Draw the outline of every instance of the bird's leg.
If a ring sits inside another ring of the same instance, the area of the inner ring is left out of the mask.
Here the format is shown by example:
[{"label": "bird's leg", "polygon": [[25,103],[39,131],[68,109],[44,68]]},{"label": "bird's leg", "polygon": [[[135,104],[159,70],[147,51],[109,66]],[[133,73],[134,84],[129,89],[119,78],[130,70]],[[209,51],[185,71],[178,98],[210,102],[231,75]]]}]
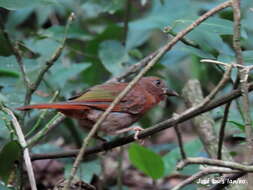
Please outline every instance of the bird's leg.
[{"label": "bird's leg", "polygon": [[134,137],[135,140],[140,142],[141,145],[142,143],[143,145],[144,141],[138,138],[139,133],[144,130],[142,127],[138,126],[135,126],[131,127],[115,131],[115,134],[119,134],[131,131],[134,131],[135,132]]}]

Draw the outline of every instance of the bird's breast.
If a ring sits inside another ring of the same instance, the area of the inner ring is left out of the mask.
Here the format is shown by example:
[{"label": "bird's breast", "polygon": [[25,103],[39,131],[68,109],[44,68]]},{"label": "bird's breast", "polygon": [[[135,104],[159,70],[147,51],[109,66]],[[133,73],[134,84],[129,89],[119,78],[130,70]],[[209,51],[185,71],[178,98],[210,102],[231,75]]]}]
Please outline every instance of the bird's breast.
[{"label": "bird's breast", "polygon": [[[114,134],[115,131],[128,127],[138,120],[138,116],[133,114],[122,112],[111,112],[103,122],[99,128],[102,131],[110,134]],[[72,117],[78,119],[80,124],[83,128],[89,129],[93,128],[92,127],[99,118],[104,111],[95,109],[92,109],[88,110],[58,110],[67,116]]]}]

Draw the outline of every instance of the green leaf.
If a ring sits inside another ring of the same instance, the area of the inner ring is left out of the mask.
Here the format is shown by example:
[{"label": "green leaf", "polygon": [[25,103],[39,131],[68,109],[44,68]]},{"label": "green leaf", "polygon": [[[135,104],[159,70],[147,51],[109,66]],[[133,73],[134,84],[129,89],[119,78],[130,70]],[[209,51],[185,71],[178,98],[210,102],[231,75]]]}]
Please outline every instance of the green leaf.
[{"label": "green leaf", "polygon": [[161,178],[164,174],[164,163],[160,155],[159,155],[154,152],[135,143],[133,143],[128,150],[129,158],[132,164],[137,168],[143,172],[147,175],[153,178],[153,179],[157,179]]},{"label": "green leaf", "polygon": [[[82,180],[88,183],[90,183],[94,174],[99,175],[101,172],[101,165],[99,160],[95,160],[87,162],[80,164],[80,165],[77,171],[77,176]],[[72,167],[73,167],[72,164],[68,164],[64,166],[66,167],[65,168],[64,175],[66,178],[70,175]]]},{"label": "green leaf", "polygon": [[[181,158],[179,147],[178,147],[167,153],[163,158],[163,160],[165,164],[165,175],[168,175],[174,172],[176,168],[176,164]],[[187,143],[184,145],[184,149],[186,152],[187,156],[192,157],[196,156],[200,151],[202,149],[202,145],[199,139],[197,139],[192,141],[191,141]]]},{"label": "green leaf", "polygon": [[237,137],[245,139],[246,137],[245,133],[241,133],[237,134],[234,134],[232,135],[233,137]]},{"label": "green leaf", "polygon": [[86,1],[81,7],[82,8],[84,12],[86,17],[90,18],[94,18],[99,16],[99,14],[104,13],[114,14],[117,10],[119,10],[123,8],[125,4],[125,0],[110,0],[112,1],[104,0],[88,0],[90,1]]},{"label": "green leaf", "polygon": [[45,5],[53,4],[57,2],[56,0],[31,0],[33,1],[29,0],[0,0],[0,7],[7,8],[5,9],[13,10],[25,8],[32,7],[36,6]]},{"label": "green leaf", "polygon": [[[93,37],[86,32],[88,31],[86,31],[80,27],[80,25],[76,23],[73,23],[69,28],[66,36],[69,40],[69,38],[74,39],[87,40],[91,40],[92,38]],[[42,30],[40,34],[45,36],[45,37],[54,39],[59,41],[63,39],[65,34],[65,26],[64,26],[55,25],[47,29],[43,30]]]},{"label": "green leaf", "polygon": [[16,190],[12,187],[10,187],[4,186],[4,185],[0,183],[0,189],[3,190]]},{"label": "green leaf", "polygon": [[77,75],[88,68],[91,64],[87,63],[69,64],[68,66],[67,64],[65,65],[60,63],[55,65],[51,68],[51,73],[49,77],[51,79],[48,81],[61,88],[62,88],[65,86],[66,82],[72,78],[78,77],[77,76]]},{"label": "green leaf", "polygon": [[38,60],[44,64],[45,62],[46,61],[50,59],[50,58],[56,50],[60,45],[60,42],[58,42],[54,40],[48,38],[42,39],[38,39],[30,38],[29,40],[25,41],[25,46],[29,49],[33,50],[34,53],[38,53],[40,56]]},{"label": "green leaf", "polygon": [[18,142],[16,141],[12,141],[8,143],[3,147],[3,148],[0,153],[0,161],[1,165],[0,170],[0,176],[2,180],[3,180],[6,184],[8,180],[10,175],[13,168],[13,165],[16,160],[19,160],[19,158],[21,154],[21,148]]},{"label": "green leaf", "polygon": [[177,19],[190,18],[196,15],[202,3],[202,2],[198,1],[197,3],[193,1],[185,0],[168,0],[164,1],[164,4],[162,4],[157,0],[153,0],[152,2],[152,6],[149,12],[144,16],[141,19],[135,20],[129,23],[129,29],[126,46],[128,50],[138,46],[144,43],[149,37],[152,31],[156,29],[160,29],[161,30],[166,26],[167,26],[175,20]]},{"label": "green leaf", "polygon": [[123,63],[127,62],[129,59],[128,54],[127,54],[125,49],[122,44],[118,41],[112,40],[108,40],[103,42],[100,44],[99,54],[99,57],[106,68],[109,71],[115,76],[121,73],[123,69]]},{"label": "green leaf", "polygon": [[209,54],[209,53],[200,49],[195,48],[193,47],[187,46],[182,48],[181,49],[181,50],[190,54],[192,54],[198,56],[198,57],[203,58],[215,59],[213,55]]},{"label": "green leaf", "polygon": [[245,125],[241,123],[234,121],[231,120],[227,122],[232,124],[242,131],[245,131]]},{"label": "green leaf", "polygon": [[0,55],[0,77],[4,76],[2,75],[7,75],[11,77],[19,77],[19,69],[18,65],[14,56],[5,57],[1,57]]},{"label": "green leaf", "polygon": [[[233,22],[225,19],[217,18],[211,18],[206,21],[202,23],[195,29],[201,31],[206,31],[206,32],[215,34],[224,35],[230,34],[231,36],[233,33]],[[194,22],[196,20],[194,19],[178,19],[177,21],[176,19],[172,25],[172,26],[182,29],[188,26]]]}]

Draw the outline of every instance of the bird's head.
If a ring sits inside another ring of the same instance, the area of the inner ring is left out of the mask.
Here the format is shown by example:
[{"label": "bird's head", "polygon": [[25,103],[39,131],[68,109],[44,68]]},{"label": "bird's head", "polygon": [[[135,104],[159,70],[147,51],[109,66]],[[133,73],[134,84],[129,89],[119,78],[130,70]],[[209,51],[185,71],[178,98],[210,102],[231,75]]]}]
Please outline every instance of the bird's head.
[{"label": "bird's head", "polygon": [[143,77],[139,82],[141,86],[147,90],[150,94],[154,95],[158,102],[159,101],[164,100],[166,96],[179,96],[178,93],[171,89],[170,89],[166,86],[164,81],[157,77]]}]

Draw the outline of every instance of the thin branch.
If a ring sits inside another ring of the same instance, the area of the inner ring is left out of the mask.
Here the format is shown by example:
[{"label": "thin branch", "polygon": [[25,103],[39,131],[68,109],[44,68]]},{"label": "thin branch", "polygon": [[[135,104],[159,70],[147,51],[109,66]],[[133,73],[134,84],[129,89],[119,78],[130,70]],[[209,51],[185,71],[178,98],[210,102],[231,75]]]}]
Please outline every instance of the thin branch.
[{"label": "thin branch", "polygon": [[219,130],[219,135],[218,148],[217,159],[220,159],[221,161],[222,157],[222,153],[223,145],[225,134],[225,129],[229,113],[230,107],[232,102],[233,101],[229,102],[225,105],[224,113],[221,123],[220,132]]},{"label": "thin branch", "polygon": [[[181,39],[181,40],[184,44],[195,48],[200,49],[200,46],[191,40],[185,37]],[[177,33],[173,31],[173,30],[170,26],[166,26],[163,30],[163,32],[169,34],[173,36],[176,36],[177,34]]]},{"label": "thin branch", "polygon": [[230,185],[229,181],[233,181],[241,177],[242,177],[248,173],[246,172],[238,172],[238,173],[228,176],[227,175],[224,179],[224,183],[219,183],[207,189],[204,190],[218,190],[225,189],[226,186]]},{"label": "thin branch", "polygon": [[241,34],[241,25],[240,21],[241,19],[240,4],[240,0],[232,0],[233,13],[234,23],[234,28],[233,43],[233,47],[235,51],[236,56],[236,60],[237,64],[242,65],[243,65],[243,60],[241,46],[240,42]]},{"label": "thin branch", "polygon": [[23,133],[21,129],[21,127],[15,116],[11,110],[1,105],[1,110],[10,115],[12,119],[11,120],[12,123],[18,138],[18,140],[20,144],[23,149],[23,156],[25,163],[28,175],[29,180],[31,187],[32,190],[37,190],[35,177],[34,174],[32,165],[31,160],[29,153],[29,150],[28,150],[26,141]]},{"label": "thin branch", "polygon": [[184,150],[182,137],[180,129],[177,124],[176,126],[175,124],[174,128],[177,138],[180,151],[181,155],[182,160],[183,159],[186,159],[187,157],[186,152]]},{"label": "thin branch", "polygon": [[[247,142],[245,151],[244,156],[245,154],[245,161],[249,164],[252,160],[252,156],[253,152],[252,148],[253,144],[252,139],[253,139],[252,120],[250,114],[249,95],[248,78],[250,70],[249,68],[244,68],[239,70],[240,80],[241,89],[242,93],[242,100],[243,108],[242,106],[243,111],[245,126],[246,142]],[[240,4],[240,0],[233,0],[232,3],[233,11],[234,25],[233,46],[235,52],[237,65],[238,64],[243,66],[243,59],[241,46],[240,42],[241,34],[241,17]],[[248,176],[249,185],[248,189],[250,189],[253,184],[252,178],[253,176],[252,174]]]},{"label": "thin branch", "polygon": [[[34,132],[39,126],[41,122],[45,117],[48,111],[48,109],[44,110],[43,110],[36,122],[35,124],[30,131],[26,134],[26,138]],[[51,100],[48,102],[51,103],[55,100],[59,93],[59,91],[56,91],[53,96]]]},{"label": "thin branch", "polygon": [[17,45],[18,44],[14,44],[11,40],[8,33],[7,32],[4,27],[4,25],[1,15],[0,18],[0,32],[1,30],[8,44],[11,49],[11,50],[13,53],[20,68],[20,69],[24,83],[27,89],[30,88],[30,82],[28,76],[26,74],[24,65],[22,57]]},{"label": "thin branch", "polygon": [[198,110],[203,107],[207,105],[205,104],[208,104],[218,92],[226,83],[230,78],[230,75],[232,68],[231,64],[227,69],[223,76],[223,77],[218,84],[210,93],[207,97],[206,96],[202,102],[195,106],[193,106],[187,110],[183,113],[181,114],[187,114],[187,112],[192,112],[194,110]]},{"label": "thin branch", "polygon": [[124,172],[123,169],[123,162],[124,148],[126,147],[121,146],[119,152],[118,157],[118,161],[117,176],[117,186],[118,190],[122,190],[123,189],[123,185],[122,181]]},{"label": "thin branch", "polygon": [[[45,74],[53,65],[58,59],[62,53],[62,52],[64,48],[67,36],[67,32],[69,28],[70,24],[74,18],[74,13],[71,13],[69,17],[65,28],[65,32],[63,40],[61,44],[55,51],[52,55],[49,60],[47,60],[45,64],[44,64],[39,72],[37,77],[34,83],[30,85],[30,88],[27,88],[26,94],[25,97],[24,105],[26,105],[30,103],[32,95],[37,89],[39,86]],[[25,117],[26,113],[27,112],[24,112],[21,118],[21,121],[23,121]]]},{"label": "thin branch", "polygon": [[[184,30],[178,33],[171,41],[161,48],[157,54],[155,56],[139,73],[128,85],[114,100],[106,110],[100,117],[94,125],[86,138],[84,139],[83,144],[77,157],[73,165],[69,179],[67,180],[67,184],[64,188],[64,190],[68,190],[70,186],[71,182],[75,175],[79,165],[82,159],[89,141],[93,136],[96,132],[100,125],[106,118],[107,116],[114,107],[131,89],[140,79],[164,54],[169,50],[180,40],[187,34],[204,21],[211,16],[217,12],[227,7],[231,6],[231,1],[226,1],[228,2],[223,3],[207,12],[199,18]],[[209,101],[209,97],[207,97],[207,101]],[[211,94],[211,96],[215,94]]]},{"label": "thin branch", "polygon": [[204,176],[212,174],[223,173],[238,173],[238,171],[229,169],[221,168],[206,168],[201,171],[197,173],[196,173],[182,182],[176,186],[171,189],[174,190],[178,190],[189,184],[191,184],[196,180]]},{"label": "thin branch", "polygon": [[124,24],[124,33],[123,42],[123,46],[127,45],[126,44],[127,37],[128,33],[129,25],[129,21],[131,10],[132,3],[131,0],[126,0],[125,9]]},{"label": "thin branch", "polygon": [[195,164],[199,164],[220,167],[229,168],[234,170],[238,170],[248,172],[253,172],[253,166],[246,165],[230,161],[225,161],[221,160],[213,159],[198,157],[190,158],[188,157],[187,159],[183,160],[177,165],[177,169],[180,170],[181,170],[188,165]]},{"label": "thin branch", "polygon": [[46,136],[47,133],[60,123],[65,119],[65,116],[61,113],[57,113],[46,125],[46,126],[30,139],[29,139],[27,144],[28,144],[29,147],[32,147],[33,146],[45,136]]},{"label": "thin branch", "polygon": [[[192,110],[191,112],[187,111],[187,115],[183,113],[171,118],[161,122],[144,130],[139,134],[138,138],[141,139],[145,138],[164,130],[173,127],[177,124],[181,123],[194,117],[198,115],[211,110],[215,108],[225,104],[241,96],[241,92],[238,88],[237,90],[234,90],[228,94],[214,100],[209,103],[204,107],[201,108],[197,110]],[[85,152],[85,155],[90,155],[98,153],[103,151],[107,151],[112,149],[116,147],[122,146],[131,142],[135,141],[133,134],[125,137],[119,138],[110,142],[108,142],[90,149]],[[46,154],[33,154],[32,159],[32,160],[47,159],[63,158],[68,157],[73,157],[77,155],[79,151],[80,150],[70,150],[72,151],[67,151],[58,153]],[[253,89],[253,83],[250,83],[249,88],[250,86],[249,90],[252,91]]]}]

